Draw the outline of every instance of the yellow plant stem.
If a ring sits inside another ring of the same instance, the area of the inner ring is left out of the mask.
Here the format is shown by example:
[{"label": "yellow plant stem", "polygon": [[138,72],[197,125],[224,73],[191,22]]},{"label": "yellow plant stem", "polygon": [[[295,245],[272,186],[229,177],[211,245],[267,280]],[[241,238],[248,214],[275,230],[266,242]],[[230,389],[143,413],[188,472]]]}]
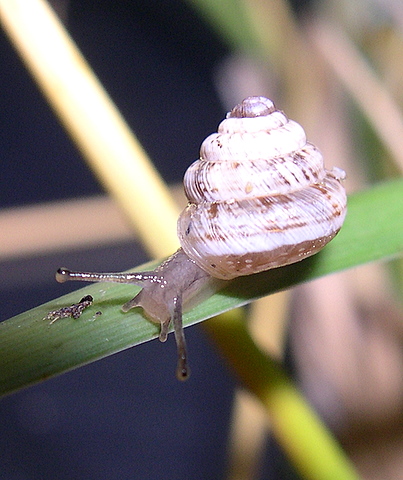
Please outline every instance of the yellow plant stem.
[{"label": "yellow plant stem", "polygon": [[205,326],[212,336],[220,351],[233,368],[244,386],[259,398],[269,416],[274,434],[294,466],[305,480],[332,480],[336,479],[355,480],[359,478],[349,460],[339,445],[308,404],[283,369],[281,364],[264,354],[256,345],[248,333],[244,315],[242,309],[236,309],[228,318],[225,313],[206,322]]},{"label": "yellow plant stem", "polygon": [[54,12],[44,0],[0,0],[0,22],[51,105],[83,154],[106,188],[113,196],[134,225],[151,255],[157,257],[165,256],[173,252],[177,247],[176,227],[177,209],[167,189],[129,128]]}]

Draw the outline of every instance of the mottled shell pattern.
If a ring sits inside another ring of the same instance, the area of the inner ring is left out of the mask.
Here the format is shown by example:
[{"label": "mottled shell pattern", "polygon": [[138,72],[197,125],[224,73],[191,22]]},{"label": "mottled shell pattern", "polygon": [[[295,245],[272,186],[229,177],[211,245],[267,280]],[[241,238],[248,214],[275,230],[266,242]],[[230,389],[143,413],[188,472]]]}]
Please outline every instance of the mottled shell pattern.
[{"label": "mottled shell pattern", "polygon": [[189,203],[178,220],[178,234],[183,251],[200,267],[214,277],[227,280],[296,262],[316,253],[334,237],[342,226],[346,212],[346,194],[342,182],[345,176],[343,170],[336,168],[330,171],[324,168],[323,157],[315,146],[307,142],[304,130],[299,124],[289,119],[275,107],[272,101],[264,97],[249,97],[231,111],[218,127],[218,132],[207,137],[201,145],[200,158],[191,165],[185,174],[184,187]]}]

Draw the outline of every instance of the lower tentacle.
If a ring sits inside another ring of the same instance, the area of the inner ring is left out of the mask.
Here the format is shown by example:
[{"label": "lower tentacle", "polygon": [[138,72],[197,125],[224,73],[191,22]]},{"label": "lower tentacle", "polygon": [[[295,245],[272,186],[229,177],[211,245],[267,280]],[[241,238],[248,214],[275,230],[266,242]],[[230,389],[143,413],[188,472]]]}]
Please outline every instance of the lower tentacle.
[{"label": "lower tentacle", "polygon": [[182,312],[182,300],[181,296],[176,296],[174,299],[174,307],[173,312],[172,319],[177,347],[178,356],[178,360],[176,374],[177,378],[182,381],[186,380],[190,375],[190,370],[187,363],[187,351],[185,337],[183,329]]}]

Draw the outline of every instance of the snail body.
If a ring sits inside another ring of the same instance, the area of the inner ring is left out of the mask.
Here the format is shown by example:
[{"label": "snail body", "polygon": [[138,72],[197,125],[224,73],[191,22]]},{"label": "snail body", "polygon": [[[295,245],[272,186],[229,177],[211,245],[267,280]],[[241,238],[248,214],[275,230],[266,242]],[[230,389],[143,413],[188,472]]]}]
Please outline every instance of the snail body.
[{"label": "snail body", "polygon": [[57,281],[78,280],[132,283],[142,287],[140,293],[122,307],[124,311],[141,305],[149,318],[161,324],[160,340],[165,341],[170,323],[174,326],[179,358],[177,377],[184,380],[188,375],[185,342],[182,325],[182,309],[199,300],[199,292],[217,290],[228,280],[296,262],[316,253],[326,245],[340,230],[346,214],[346,195],[342,182],[346,176],[341,169],[325,170],[322,154],[313,144],[307,142],[304,130],[299,124],[287,118],[270,100],[263,97],[249,97],[233,109],[219,125],[218,130],[203,141],[200,151],[200,158],[189,167],[184,176],[184,187],[189,203],[178,219],[178,232],[181,248],[155,271],[138,273],[106,274],[71,272],[65,269],[57,271]]}]

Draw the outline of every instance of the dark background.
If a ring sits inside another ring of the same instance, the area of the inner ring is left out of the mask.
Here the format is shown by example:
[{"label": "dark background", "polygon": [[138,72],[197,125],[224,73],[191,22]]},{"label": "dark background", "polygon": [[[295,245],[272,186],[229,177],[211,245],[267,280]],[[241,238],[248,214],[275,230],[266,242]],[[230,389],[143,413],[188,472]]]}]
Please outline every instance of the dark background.
[{"label": "dark background", "polygon": [[[225,463],[234,381],[198,327],[186,330],[193,374],[186,384],[177,382],[174,375],[176,357],[173,337],[165,346],[156,341],[139,346],[0,400],[0,444],[1,458],[0,479],[14,480],[58,478],[109,479],[219,479],[224,477]],[[216,94],[212,81],[217,64],[228,54],[227,48],[187,5],[178,0],[150,1],[103,1],[82,0],[70,2],[67,28],[167,182],[180,182],[187,166],[197,158],[199,145],[205,136],[214,131],[225,112]],[[2,173],[0,180],[0,208],[57,200],[102,193],[102,189],[61,127],[6,38],[1,31],[0,42],[1,73],[0,140]],[[145,254],[134,241],[111,247],[0,263],[0,319],[3,320],[78,287],[74,285],[60,286],[54,280],[54,270],[62,264],[86,269],[124,270],[147,259]],[[271,443],[262,470],[261,478],[292,478],[276,464],[280,454]]]}]

